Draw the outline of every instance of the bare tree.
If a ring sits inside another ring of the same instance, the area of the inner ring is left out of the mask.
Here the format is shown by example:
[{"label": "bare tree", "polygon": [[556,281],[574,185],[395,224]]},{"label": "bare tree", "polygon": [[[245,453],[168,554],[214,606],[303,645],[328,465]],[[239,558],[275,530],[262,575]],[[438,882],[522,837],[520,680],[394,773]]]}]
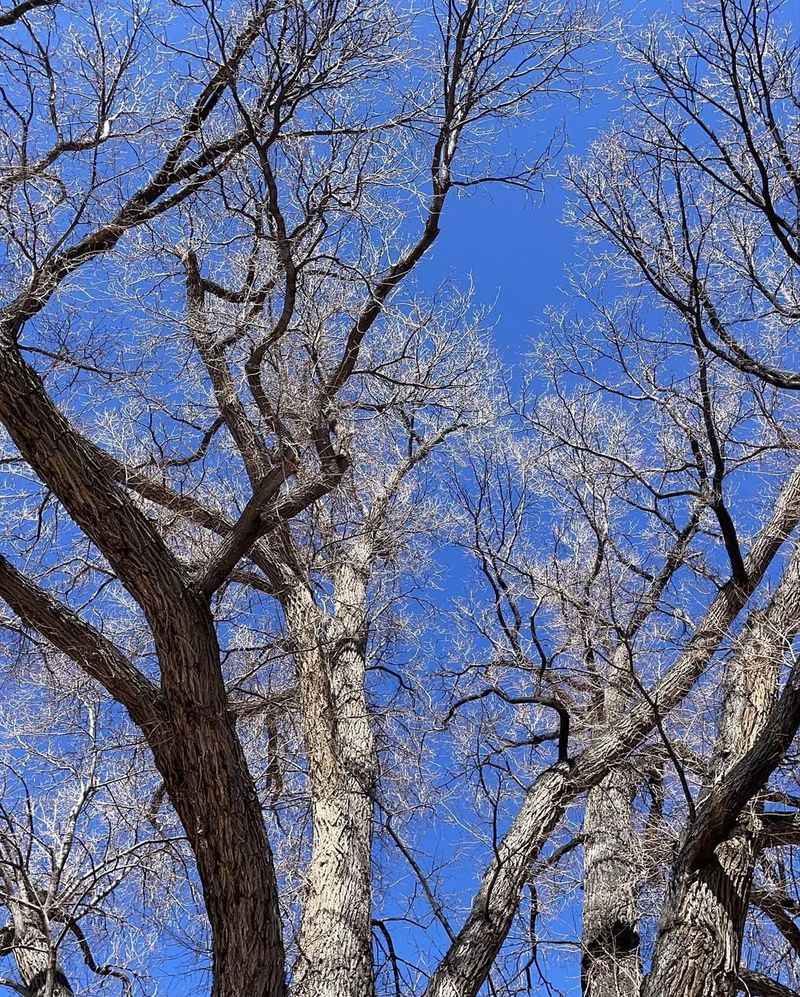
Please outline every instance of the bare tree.
[{"label": "bare tree", "polygon": [[[3,951],[18,966],[19,982],[7,977],[5,985],[25,994],[62,994],[94,991],[96,986],[111,980],[129,995],[146,966],[155,941],[156,917],[146,926],[134,914],[143,907],[150,876],[161,881],[161,903],[169,894],[170,867],[183,849],[183,839],[149,822],[147,784],[152,775],[133,739],[126,746],[121,728],[117,728],[118,751],[110,751],[100,732],[103,709],[83,678],[73,676],[71,700],[53,697],[50,681],[43,687],[35,653],[27,655],[29,671],[17,664],[18,685],[14,708],[4,715],[2,830],[0,834],[0,900],[9,917],[3,929]],[[69,666],[62,673],[61,692],[70,686]]]},{"label": "bare tree", "polygon": [[[712,396],[729,401],[725,414],[715,405],[715,439],[705,435],[702,413],[708,380],[701,364],[679,381],[651,355],[652,344],[625,338],[625,311],[608,313],[584,333],[571,327],[542,353],[555,391],[520,412],[533,438],[518,452],[516,478],[525,500],[501,483],[510,474],[479,469],[477,488],[464,488],[460,498],[469,511],[469,544],[489,582],[492,601],[473,626],[483,658],[449,678],[478,689],[458,701],[496,700],[513,706],[477,728],[490,746],[509,722],[522,727],[504,734],[502,758],[511,759],[513,748],[554,742],[570,723],[568,747],[548,769],[540,747],[531,772],[511,763],[506,794],[518,798],[518,811],[505,838],[498,841],[466,924],[433,982],[440,993],[476,993],[480,969],[473,969],[463,953],[491,962],[513,928],[523,886],[551,863],[539,853],[570,808],[587,795],[578,840],[583,850],[582,984],[587,993],[639,993],[643,971],[640,949],[640,894],[654,865],[660,878],[672,857],[658,840],[666,802],[694,810],[695,770],[705,762],[697,751],[695,710],[707,711],[695,687],[734,634],[734,623],[798,521],[798,471],[791,471],[782,496],[766,515],[750,541],[741,540],[746,582],[735,581],[726,541],[702,467],[721,439],[730,462],[725,475],[772,465],[780,478],[793,464],[773,441],[773,418],[762,422],[763,437],[739,435],[750,419],[749,386],[723,368]],[[526,526],[531,510],[553,525],[552,554]],[[786,570],[787,598],[795,598],[794,572]],[[521,950],[511,980],[530,966]],[[547,720],[561,716],[555,732],[538,717],[543,706]],[[485,764],[497,768],[501,759],[487,750]],[[518,714],[522,703],[532,712],[527,722]],[[520,795],[517,778],[532,784]]]},{"label": "bare tree", "polygon": [[[735,584],[749,577],[724,481],[734,459],[731,443],[720,436],[720,398],[713,388],[720,362],[746,376],[755,408],[773,429],[771,445],[795,452],[791,401],[780,393],[798,387],[789,342],[796,331],[797,153],[797,48],[778,4],[723,2],[690,4],[677,24],[654,26],[642,41],[627,48],[631,72],[626,91],[626,124],[603,139],[586,164],[575,169],[570,180],[578,195],[576,217],[616,273],[642,287],[667,327],[676,322],[684,330],[683,347],[695,354],[700,381],[698,403],[710,451],[704,459],[694,443],[706,499],[717,520]],[[687,794],[686,824],[661,917],[653,963],[643,993],[731,994],[752,985],[756,993],[768,984],[754,980],[740,964],[751,882],[760,848],[758,793],[781,761],[775,754],[767,768],[757,768],[756,756],[787,750],[796,729],[790,715],[791,675],[777,706],[781,664],[795,637],[796,581],[791,561],[765,610],[751,612],[739,646],[732,653],[723,678],[725,693],[712,755],[700,776],[701,793],[696,803]],[[733,787],[747,770],[748,790]],[[775,748],[773,737],[786,739],[783,749]],[[621,814],[619,826],[628,826],[630,814]]]},{"label": "bare tree", "polygon": [[[74,662],[125,710],[146,740],[165,791],[194,855],[211,933],[214,994],[284,994],[289,971],[296,993],[372,993],[371,839],[379,766],[365,680],[371,626],[366,600],[376,562],[390,561],[401,538],[414,470],[453,436],[488,422],[494,402],[484,402],[491,364],[458,307],[445,319],[399,292],[437,238],[451,192],[491,181],[530,187],[547,152],[547,137],[532,160],[508,164],[484,152],[498,124],[534,109],[543,96],[572,84],[580,51],[597,31],[592,11],[567,4],[445,2],[413,15],[380,0],[312,3],[170,4],[115,9],[90,3],[19,4],[2,15],[4,304],[2,314],[0,417],[8,433],[7,466],[21,488],[9,497],[7,556],[0,560],[0,594],[21,623],[20,641],[40,640]],[[263,815],[291,778],[281,772],[279,722],[291,718],[303,760],[293,777],[309,801],[308,859],[300,891],[282,898]],[[36,931],[50,936],[34,966],[18,960],[25,987],[46,968],[46,988],[67,988],[45,906],[36,913]],[[296,939],[283,937],[297,907],[301,910]]]},{"label": "bare tree", "polygon": [[[797,786],[800,474],[796,425],[798,134],[797,48],[780,8],[765,0],[703,0],[623,46],[625,116],[569,173],[574,219],[589,248],[563,312],[549,315],[519,392],[493,353],[487,319],[461,285],[429,289],[416,277],[459,193],[490,182],[531,190],[554,148],[545,134],[538,149],[504,154],[511,125],[580,83],[582,53],[600,32],[597,13],[581,4],[439,0],[421,10],[378,0],[110,5],[66,1],[16,4],[0,15],[3,274],[0,357],[4,524],[0,595],[7,606],[4,680],[13,706],[3,721],[4,792],[0,820],[3,986],[39,997],[112,986],[127,994],[158,964],[158,931],[176,934],[217,994],[478,997],[552,990],[553,951],[567,950],[586,997],[795,992],[798,985]],[[454,871],[462,861],[477,882],[471,897]],[[583,924],[564,938],[564,907]],[[442,573],[441,549],[458,568]]]}]

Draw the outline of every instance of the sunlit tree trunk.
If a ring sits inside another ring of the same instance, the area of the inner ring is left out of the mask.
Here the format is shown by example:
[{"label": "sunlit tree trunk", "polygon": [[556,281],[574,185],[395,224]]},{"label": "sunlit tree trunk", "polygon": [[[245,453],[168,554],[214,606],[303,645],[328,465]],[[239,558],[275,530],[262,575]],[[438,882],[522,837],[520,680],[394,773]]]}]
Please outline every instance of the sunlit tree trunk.
[{"label": "sunlit tree trunk", "polygon": [[635,898],[639,871],[632,828],[632,802],[635,789],[631,771],[624,766],[613,771],[588,793],[584,823],[584,892],[581,971],[582,993],[587,997],[634,997],[638,996],[641,977]]},{"label": "sunlit tree trunk", "polygon": [[[737,993],[741,945],[757,848],[759,821],[752,800],[742,811],[732,830],[705,855],[685,846],[679,854],[661,920],[652,968],[643,992],[648,997],[723,997]],[[775,699],[781,664],[788,644],[800,628],[800,552],[795,551],[766,610],[753,613],[728,665],[725,683],[725,697],[713,761],[713,780],[707,791],[722,782],[757,744],[760,734],[766,729]],[[696,831],[691,821],[685,835],[688,845]]]},{"label": "sunlit tree trunk", "polygon": [[[633,829],[633,799],[636,791],[634,777],[629,767],[624,764],[613,770],[588,792],[584,821],[584,886],[581,979],[583,997],[637,997],[641,978],[635,898],[640,875]],[[606,725],[612,727],[630,701],[626,694],[623,669],[624,649],[620,649],[611,662],[604,698],[604,717]]]},{"label": "sunlit tree trunk", "polygon": [[58,962],[41,912],[37,905],[26,902],[25,898],[9,901],[7,907],[12,916],[13,933],[12,950],[20,975],[30,997],[72,997],[74,992],[65,973]]},{"label": "sunlit tree trunk", "polygon": [[313,842],[307,873],[299,942],[299,960],[295,972],[296,993],[305,997],[367,997],[374,992],[371,937],[371,864],[373,799],[377,770],[375,746],[365,694],[367,548],[357,544],[343,558],[334,576],[335,602],[333,618],[326,622],[305,591],[296,591],[288,603],[287,620],[301,648],[304,634],[317,633],[316,644],[308,640],[298,656],[303,722],[311,772]]}]

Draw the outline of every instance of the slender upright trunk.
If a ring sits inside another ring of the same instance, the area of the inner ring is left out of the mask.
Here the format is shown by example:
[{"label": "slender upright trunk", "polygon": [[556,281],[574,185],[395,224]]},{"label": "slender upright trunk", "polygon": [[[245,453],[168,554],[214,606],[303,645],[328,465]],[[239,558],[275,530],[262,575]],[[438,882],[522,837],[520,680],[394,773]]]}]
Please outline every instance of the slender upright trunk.
[{"label": "slender upright trunk", "polygon": [[[743,811],[735,827],[700,864],[681,861],[688,852],[682,849],[675,867],[660,924],[652,968],[643,991],[644,997],[732,997],[737,992],[741,946],[755,861],[760,826],[754,802]],[[714,784],[723,779],[755,744],[768,719],[776,697],[780,668],[788,642],[800,630],[800,550],[796,549],[766,610],[753,613],[729,663],[725,681],[725,697],[712,766]],[[685,837],[691,838],[693,827],[689,826]]]},{"label": "slender upright trunk", "polygon": [[[637,997],[641,980],[641,971],[635,902],[640,870],[635,847],[632,823],[635,782],[629,767],[622,764],[588,792],[584,821],[584,887],[581,980],[583,997]],[[611,727],[628,703],[621,664],[622,654],[618,653],[612,661],[604,701],[605,724]]]},{"label": "slender upright trunk", "polygon": [[307,871],[294,986],[297,997],[370,997],[374,992],[371,935],[371,869],[373,802],[377,771],[376,751],[365,693],[366,620],[365,616],[368,551],[357,546],[351,549],[335,575],[335,615],[326,625],[307,593],[297,592],[287,605],[287,622],[300,650],[298,665],[305,736],[311,770],[313,839],[311,857]]},{"label": "slender upright trunk", "polygon": [[631,771],[625,766],[611,772],[600,784],[589,791],[584,818],[584,889],[581,979],[583,997],[637,997],[641,981],[641,970],[635,900],[639,877],[639,866],[632,830],[634,783]]}]

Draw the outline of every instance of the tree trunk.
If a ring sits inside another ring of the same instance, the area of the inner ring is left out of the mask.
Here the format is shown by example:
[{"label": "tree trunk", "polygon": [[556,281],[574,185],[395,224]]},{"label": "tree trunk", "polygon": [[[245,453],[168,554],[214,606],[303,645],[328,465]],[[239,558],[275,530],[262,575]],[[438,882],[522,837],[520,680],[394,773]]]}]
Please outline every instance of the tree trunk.
[{"label": "tree trunk", "polygon": [[[629,767],[624,764],[611,772],[588,793],[584,820],[584,887],[581,980],[583,997],[638,997],[641,979],[641,972],[635,901],[640,872],[633,832],[633,800],[635,793],[635,782]],[[612,661],[605,691],[604,714],[606,726],[613,727],[615,720],[629,705],[621,664],[624,652],[622,648]]]},{"label": "tree trunk", "polygon": [[[739,987],[738,976],[742,939],[757,848],[760,823],[752,804],[741,815],[735,826],[701,862],[686,861],[687,854],[697,858],[694,852],[681,848],[659,928],[652,969],[642,995],[649,997],[733,997]],[[712,763],[713,784],[719,784],[756,744],[770,718],[786,648],[800,628],[800,549],[796,549],[766,610],[753,613],[733,653],[726,676],[724,705]],[[686,834],[689,842],[696,829],[691,824]]]},{"label": "tree trunk", "polygon": [[622,766],[610,773],[600,784],[589,791],[584,820],[584,890],[581,980],[583,997],[638,997],[641,979],[641,970],[635,901],[639,872],[632,830],[634,783],[629,768]]},{"label": "tree trunk", "polygon": [[369,551],[359,545],[350,550],[336,572],[334,618],[326,623],[306,590],[296,592],[287,604],[287,622],[299,648],[298,662],[304,730],[311,769],[313,843],[311,857],[305,879],[305,894],[298,945],[299,955],[294,977],[294,991],[300,997],[369,997],[374,994],[371,911],[371,870],[373,799],[377,774],[376,751],[365,694],[366,592]]},{"label": "tree trunk", "polygon": [[213,997],[282,997],[285,993],[284,958],[279,919],[276,910],[277,887],[257,793],[229,718],[187,713],[174,719],[175,739],[171,750],[155,749],[156,762],[196,858],[211,930],[213,959]]},{"label": "tree trunk", "polygon": [[13,923],[13,953],[21,977],[30,997],[73,997],[74,992],[65,974],[59,965],[41,912],[35,904],[22,903],[17,900],[9,900],[7,904]]},{"label": "tree trunk", "polygon": [[209,615],[205,628],[200,617],[194,630],[161,651],[163,686],[168,722],[166,728],[146,732],[167,791],[195,853],[212,934],[213,997],[285,997],[284,957],[276,880],[259,799],[228,707],[219,660],[219,649]]},{"label": "tree trunk", "polygon": [[753,837],[746,829],[734,835],[716,849],[713,859],[694,873],[681,878],[668,898],[668,913],[662,919],[654,965],[642,994],[651,996],[727,997],[736,993],[742,933],[747,907],[747,900],[754,859]]},{"label": "tree trunk", "polygon": [[24,458],[64,505],[73,520],[106,557],[121,582],[141,606],[152,633],[161,671],[161,695],[155,703],[144,703],[131,684],[105,683],[141,725],[197,859],[212,932],[214,997],[282,997],[285,993],[280,915],[274,872],[258,797],[230,716],[216,635],[207,599],[192,589],[184,571],[160,535],[129,495],[108,474],[101,450],[73,428],[49,398],[38,374],[24,362],[15,343],[13,324],[0,328],[0,417]]}]

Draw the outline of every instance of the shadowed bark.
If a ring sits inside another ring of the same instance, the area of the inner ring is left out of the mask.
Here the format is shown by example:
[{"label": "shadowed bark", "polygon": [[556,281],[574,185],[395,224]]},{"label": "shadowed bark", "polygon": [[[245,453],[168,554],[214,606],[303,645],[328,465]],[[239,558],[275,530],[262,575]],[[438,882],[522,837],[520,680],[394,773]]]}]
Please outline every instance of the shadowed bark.
[{"label": "shadowed bark", "polygon": [[[791,738],[795,709],[792,679],[783,694],[788,710],[776,713],[774,709],[781,664],[793,638],[800,630],[800,548],[794,550],[777,588],[765,610],[753,613],[728,665],[725,680],[725,697],[712,766],[712,782],[701,797],[695,821],[689,824],[672,875],[670,889],[662,912],[653,965],[642,992],[649,997],[729,997],[737,992],[740,954],[754,867],[759,848],[760,818],[752,801],[769,773],[765,764],[754,763],[776,726],[783,738]],[[725,791],[728,787],[740,797],[735,803]]]}]

